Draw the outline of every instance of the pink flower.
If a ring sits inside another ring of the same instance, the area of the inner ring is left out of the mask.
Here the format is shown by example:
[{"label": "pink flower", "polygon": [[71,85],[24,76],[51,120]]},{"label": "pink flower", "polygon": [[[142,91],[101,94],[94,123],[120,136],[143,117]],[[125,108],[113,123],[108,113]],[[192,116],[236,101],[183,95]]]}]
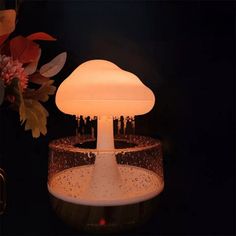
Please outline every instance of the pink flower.
[{"label": "pink flower", "polygon": [[27,89],[28,82],[28,78],[21,63],[17,60],[13,60],[13,59],[14,58],[3,55],[0,54],[0,80],[1,78],[4,82],[4,83],[6,86],[10,84],[14,78],[18,78],[19,80],[20,86],[22,90],[23,91],[26,87]]}]

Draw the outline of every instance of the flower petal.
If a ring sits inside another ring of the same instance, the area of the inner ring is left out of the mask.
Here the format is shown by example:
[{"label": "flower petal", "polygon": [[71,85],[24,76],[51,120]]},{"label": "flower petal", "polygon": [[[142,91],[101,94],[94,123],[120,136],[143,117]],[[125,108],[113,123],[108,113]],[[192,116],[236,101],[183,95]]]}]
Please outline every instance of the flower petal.
[{"label": "flower petal", "polygon": [[37,32],[39,33],[34,33],[26,37],[28,39],[33,41],[34,40],[43,40],[50,41],[54,41],[57,39],[53,37],[46,33],[42,32]]},{"label": "flower petal", "polygon": [[7,38],[8,38],[9,34],[3,34],[5,35],[1,35],[0,38],[0,47],[4,42]]},{"label": "flower petal", "polygon": [[38,56],[35,61],[32,62],[25,67],[24,70],[27,75],[31,75],[32,74],[36,71],[38,64],[41,54],[41,49],[39,49],[39,53]]},{"label": "flower petal", "polygon": [[22,63],[29,63],[34,61],[37,59],[40,52],[39,47],[39,45],[26,38],[25,38],[22,36],[17,36],[10,41],[10,47],[11,55],[15,61],[17,59]]},{"label": "flower petal", "polygon": [[9,34],[14,31],[15,27],[15,24],[16,14],[15,10],[10,9],[8,10],[1,10],[0,13],[0,36],[7,34]]}]

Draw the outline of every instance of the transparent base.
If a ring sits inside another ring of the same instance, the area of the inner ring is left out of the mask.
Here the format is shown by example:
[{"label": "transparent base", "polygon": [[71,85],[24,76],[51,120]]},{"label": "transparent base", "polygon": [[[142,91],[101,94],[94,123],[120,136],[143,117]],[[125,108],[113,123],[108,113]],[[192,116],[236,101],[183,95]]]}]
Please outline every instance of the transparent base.
[{"label": "transparent base", "polygon": [[61,200],[50,194],[51,203],[54,210],[59,218],[64,222],[69,225],[76,230],[81,231],[92,233],[109,233],[126,232],[136,228],[140,227],[148,221],[153,214],[154,211],[157,210],[157,206],[160,200],[160,196],[150,199],[146,201],[133,204],[118,206],[89,206],[76,204],[68,202]]},{"label": "transparent base", "polygon": [[[162,151],[160,141],[148,137],[133,135],[115,135],[115,149],[110,150],[106,150],[107,155],[114,157],[121,177],[121,184],[107,188],[103,191],[99,188],[93,188],[93,181],[100,183],[94,187],[103,187],[105,182],[98,181],[100,175],[95,177],[94,171],[96,163],[96,158],[101,158],[101,152],[96,149],[96,140],[92,137],[87,136],[69,137],[52,141],[49,146],[50,150],[49,155],[49,164],[48,187],[51,198],[53,208],[58,216],[66,223],[79,231],[109,233],[127,231],[143,224],[149,219],[155,209],[156,202],[159,198],[159,194],[163,189],[164,185],[162,159]],[[121,195],[114,195],[113,189],[118,186],[122,191]],[[87,196],[87,189],[98,190]],[[111,170],[107,167],[100,174],[106,174]],[[105,178],[109,183],[110,178]],[[104,162],[102,168],[108,162]]]}]

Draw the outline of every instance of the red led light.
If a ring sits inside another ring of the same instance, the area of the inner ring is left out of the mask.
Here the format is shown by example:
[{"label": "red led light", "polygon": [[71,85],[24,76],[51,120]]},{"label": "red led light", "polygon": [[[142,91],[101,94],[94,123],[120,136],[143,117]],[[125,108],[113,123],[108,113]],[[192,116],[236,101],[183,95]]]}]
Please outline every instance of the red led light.
[{"label": "red led light", "polygon": [[101,218],[99,222],[99,225],[105,225],[106,224],[106,220],[102,218]]}]

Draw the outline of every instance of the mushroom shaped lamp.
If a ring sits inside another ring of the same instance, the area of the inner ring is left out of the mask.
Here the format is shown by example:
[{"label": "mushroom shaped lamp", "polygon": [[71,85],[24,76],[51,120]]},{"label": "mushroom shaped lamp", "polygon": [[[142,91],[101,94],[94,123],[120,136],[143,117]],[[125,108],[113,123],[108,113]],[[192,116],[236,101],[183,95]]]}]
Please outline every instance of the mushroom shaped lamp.
[{"label": "mushroom shaped lamp", "polygon": [[[160,143],[154,140],[143,137],[130,136],[129,140],[137,145],[133,149],[125,148],[118,150],[115,147],[113,122],[114,118],[123,116],[128,117],[145,114],[151,110],[155,103],[155,97],[152,91],[146,86],[141,81],[137,76],[127,71],[123,70],[116,65],[106,60],[91,60],[82,64],[75,69],[70,76],[63,81],[59,87],[56,94],[56,106],[64,113],[77,116],[90,117],[97,117],[97,132],[96,149],[91,152],[95,153],[94,161],[91,166],[84,164],[75,170],[73,165],[68,176],[64,170],[64,176],[61,175],[51,181],[48,186],[51,194],[66,201],[83,205],[100,207],[109,206],[119,206],[141,202],[154,197],[160,193],[163,189],[162,168],[161,164]],[[143,154],[145,170],[139,166]],[[154,164],[152,155],[156,156],[160,159],[158,163]],[[138,153],[135,158],[127,158],[134,153]],[[129,161],[135,159],[134,165]],[[73,148],[68,151],[73,151],[78,152]],[[66,190],[69,194],[63,194]],[[153,173],[158,170],[160,173]],[[147,147],[141,143],[146,143]],[[119,158],[120,163],[117,162]]]}]

